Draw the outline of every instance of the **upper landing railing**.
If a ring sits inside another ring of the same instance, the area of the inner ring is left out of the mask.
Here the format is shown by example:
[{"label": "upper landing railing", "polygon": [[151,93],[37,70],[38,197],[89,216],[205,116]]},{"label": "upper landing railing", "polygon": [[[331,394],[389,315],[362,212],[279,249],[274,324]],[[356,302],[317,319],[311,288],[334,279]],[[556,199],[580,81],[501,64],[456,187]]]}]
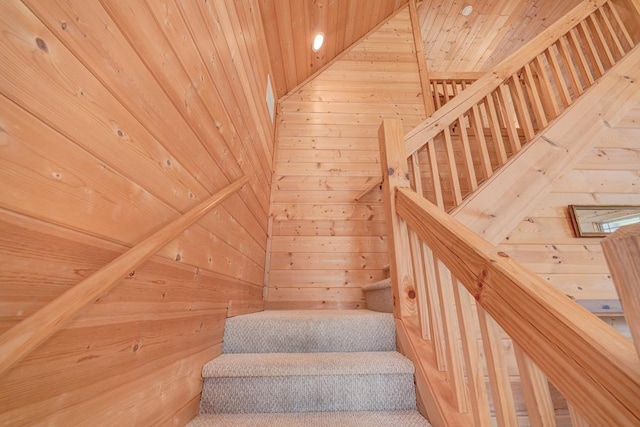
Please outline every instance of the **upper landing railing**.
[{"label": "upper landing railing", "polygon": [[405,136],[406,154],[413,172],[413,186],[428,199],[440,207],[449,211],[461,204],[462,200],[518,152],[552,121],[556,118],[640,41],[637,0],[595,0],[583,2],[560,21],[550,27],[517,52],[472,84],[463,81],[444,85],[440,82],[432,82],[438,108],[434,114]]}]

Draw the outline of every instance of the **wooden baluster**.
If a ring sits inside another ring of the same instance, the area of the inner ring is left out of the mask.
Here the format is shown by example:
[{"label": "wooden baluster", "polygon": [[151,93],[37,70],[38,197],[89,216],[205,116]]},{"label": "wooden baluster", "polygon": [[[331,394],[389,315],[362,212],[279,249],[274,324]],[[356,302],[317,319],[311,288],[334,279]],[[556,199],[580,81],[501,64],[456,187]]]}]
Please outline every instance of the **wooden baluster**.
[{"label": "wooden baluster", "polygon": [[437,92],[437,81],[433,80],[431,80],[429,84],[430,84],[431,89],[431,93],[433,100],[434,109],[437,110],[438,108],[436,104]]},{"label": "wooden baluster", "polygon": [[455,157],[453,149],[452,137],[451,136],[450,127],[443,128],[446,155],[449,168],[450,176],[452,187],[454,207],[459,205],[462,201],[462,196],[460,184],[460,178],[457,170],[457,166]]},{"label": "wooden baluster", "polygon": [[427,142],[427,152],[429,160],[431,176],[435,199],[435,204],[440,208],[444,210],[444,203],[443,196],[442,187],[439,174],[439,169],[437,161],[437,156],[435,146],[435,140],[433,139]]},{"label": "wooden baluster", "polygon": [[415,231],[409,229],[410,252],[412,263],[412,268],[414,275],[414,280],[416,285],[417,301],[417,312],[423,339],[427,340],[431,340],[431,323],[429,319],[429,314],[430,310],[426,293],[427,286],[432,286],[433,284],[428,282],[425,272],[424,257],[423,258],[421,243]]},{"label": "wooden baluster", "polygon": [[533,75],[530,64],[525,64],[523,73],[525,85],[533,110],[537,122],[538,130],[545,128],[548,124],[545,111]]},{"label": "wooden baluster", "polygon": [[[473,129],[475,137],[475,141],[478,151],[482,168],[481,169],[484,175],[485,180],[489,178],[493,174],[493,170],[488,151],[486,141],[478,107],[475,104],[466,114],[468,115],[469,127],[467,127]],[[461,80],[461,89],[465,90],[468,84],[472,84],[472,81],[467,81]]]},{"label": "wooden baluster", "polygon": [[420,159],[419,158],[419,151],[411,154],[411,161],[412,171],[415,187],[416,192],[422,196],[426,198],[424,191],[422,179]]},{"label": "wooden baluster", "polygon": [[620,40],[617,35],[607,14],[605,13],[603,8],[599,8],[596,12],[607,29],[607,34],[616,49],[619,59],[625,55],[625,51],[622,45]]},{"label": "wooden baluster", "polygon": [[[415,264],[421,265],[421,270],[416,273],[416,289],[418,301],[418,314],[420,322],[423,340],[432,340],[431,328],[432,329],[430,318],[431,309],[427,293],[427,288],[432,285],[427,274],[427,267],[425,264],[425,259],[422,247],[423,245],[414,231],[410,229],[410,235],[412,246],[412,258]],[[415,185],[415,189],[418,194],[423,195],[423,189],[420,168],[419,156],[417,152],[411,155],[412,169]]]},{"label": "wooden baluster", "polygon": [[437,269],[438,289],[440,308],[442,315],[442,320],[449,378],[452,388],[455,403],[459,412],[464,413],[468,412],[468,400],[463,371],[463,364],[462,359],[458,345],[458,337],[455,332],[456,328],[456,323],[454,311],[453,288],[454,283],[451,273],[445,265],[439,260],[437,260],[436,269]]},{"label": "wooden baluster", "polygon": [[443,83],[444,103],[442,104],[445,104],[450,101],[450,99],[449,88],[452,83],[451,81],[445,80]]},{"label": "wooden baluster", "polygon": [[494,173],[489,154],[483,126],[478,106],[474,105],[469,113],[469,117],[472,129],[473,128],[480,157],[483,173],[486,180]]},{"label": "wooden baluster", "polygon": [[543,59],[543,54],[536,56],[532,65],[535,67],[538,77],[538,82],[543,95],[542,100],[547,116],[547,120],[552,120],[560,115],[560,108],[557,101],[556,92],[552,84]]},{"label": "wooden baluster", "polygon": [[625,40],[628,44],[629,48],[627,49],[630,50],[635,46],[634,42],[632,38],[620,16],[614,4],[608,1],[606,5],[608,7],[623,35]]},{"label": "wooden baluster", "polygon": [[572,99],[567,86],[566,83],[565,77],[560,68],[556,55],[553,50],[555,45],[552,45],[544,52],[548,62],[557,87],[561,102],[563,103],[563,107],[567,107],[572,104]]},{"label": "wooden baluster", "polygon": [[582,40],[586,43],[585,47],[587,55],[592,65],[596,67],[594,71],[597,71],[597,75],[594,77],[600,77],[605,73],[605,69],[602,61],[599,55],[599,51],[596,47],[594,41],[595,37],[592,36],[587,25],[587,20],[581,21],[577,27],[578,34]]},{"label": "wooden baluster", "polygon": [[522,86],[518,77],[515,73],[508,81],[508,83],[514,104],[519,123],[524,132],[526,142],[529,142],[533,140],[535,136],[535,132],[533,126],[530,113],[523,91]]},{"label": "wooden baluster", "polygon": [[502,341],[499,327],[491,317],[484,310],[479,304],[476,306],[487,366],[489,374],[495,413],[496,418],[499,426],[504,427],[518,426],[515,410],[513,394],[504,358]]},{"label": "wooden baluster", "polygon": [[[470,193],[476,190],[478,186],[474,163],[473,162],[473,157],[470,148],[470,143],[467,130],[467,124],[464,114],[458,117],[457,123],[460,135],[463,152],[463,158],[468,180]],[[454,97],[458,95],[458,82],[454,82],[453,91],[453,95]]]},{"label": "wooden baluster", "polygon": [[567,402],[571,420],[572,424],[573,427],[590,427],[590,425],[582,416],[571,403],[572,402]]},{"label": "wooden baluster", "polygon": [[512,152],[513,155],[521,150],[521,144],[520,137],[516,127],[517,117],[510,95],[509,88],[504,84],[499,86],[497,94],[499,105],[501,109],[507,131]]},{"label": "wooden baluster", "polygon": [[601,241],[601,245],[617,291],[622,303],[625,318],[629,326],[636,350],[640,355],[640,285],[640,262],[640,224],[633,224],[619,229],[611,235]]},{"label": "wooden baluster", "polygon": [[440,109],[442,106],[442,100],[440,94],[440,86],[444,83],[441,81],[434,81],[435,90],[434,91],[436,110]]},{"label": "wooden baluster", "polygon": [[455,280],[453,287],[456,310],[462,343],[463,353],[465,359],[470,405],[474,420],[474,426],[479,427],[486,427],[491,426],[491,416],[489,411],[489,407],[484,373],[482,367],[481,356],[477,344],[477,338],[475,325],[470,298],[470,294],[462,284]]},{"label": "wooden baluster", "polygon": [[574,59],[576,59],[578,67],[588,87],[592,86],[595,81],[589,65],[582,49],[581,44],[577,37],[575,28],[568,32],[567,36],[571,47],[574,53]]},{"label": "wooden baluster", "polygon": [[444,336],[443,316],[439,302],[440,301],[438,285],[437,261],[432,251],[427,245],[423,243],[423,252],[425,261],[427,280],[430,286],[427,287],[427,296],[429,300],[431,319],[431,335],[436,357],[437,366],[440,371],[447,371],[446,350],[444,340]]},{"label": "wooden baluster", "polygon": [[572,56],[565,35],[559,39],[559,43],[557,45],[560,55],[563,60],[564,65],[571,84],[574,92],[574,99],[581,95],[584,91],[583,86],[578,76],[577,71],[573,62]]},{"label": "wooden baluster", "polygon": [[550,393],[548,381],[546,377],[521,349],[514,342],[514,349],[528,414],[530,423],[532,427],[549,427],[556,426],[555,413]]},{"label": "wooden baluster", "polygon": [[590,14],[587,20],[587,24],[590,29],[592,34],[595,34],[594,40],[599,50],[601,58],[606,61],[604,64],[607,69],[611,67],[615,64],[615,60],[600,26],[596,19],[595,14]]},{"label": "wooden baluster", "polygon": [[469,185],[470,192],[476,191],[478,183],[475,171],[475,167],[470,147],[470,143],[467,128],[465,116],[460,116],[457,121],[462,145],[464,163]]},{"label": "wooden baluster", "polygon": [[504,145],[504,141],[502,135],[502,131],[496,109],[492,94],[488,94],[484,99],[484,103],[487,113],[488,122],[496,155],[499,167],[506,163],[507,159],[506,151]]}]

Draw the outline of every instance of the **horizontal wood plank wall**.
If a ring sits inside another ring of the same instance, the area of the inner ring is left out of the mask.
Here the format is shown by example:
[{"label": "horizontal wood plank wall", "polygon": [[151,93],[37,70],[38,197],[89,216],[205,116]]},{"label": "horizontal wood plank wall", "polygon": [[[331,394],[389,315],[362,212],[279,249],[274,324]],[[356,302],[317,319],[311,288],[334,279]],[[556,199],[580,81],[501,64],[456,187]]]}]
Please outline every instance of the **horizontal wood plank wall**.
[{"label": "horizontal wood plank wall", "polygon": [[578,238],[574,235],[568,210],[569,204],[605,205],[609,204],[630,205],[640,205],[640,123],[631,117],[637,111],[633,109],[615,127],[609,130],[609,136],[589,151],[576,167],[553,184],[552,190],[505,239],[500,246],[509,255],[543,277],[566,294],[577,299],[618,299],[600,244],[601,238]]},{"label": "horizontal wood plank wall", "polygon": [[0,333],[16,324],[162,226],[243,174],[251,181],[95,303],[0,380],[0,425],[73,424],[182,425],[196,414],[201,386],[200,371],[204,362],[220,353],[224,322],[230,306],[254,310],[261,309],[274,138],[274,127],[264,101],[269,64],[257,1],[178,2],[171,0],[148,2],[11,0],[0,4],[0,113]]},{"label": "horizontal wood plank wall", "polygon": [[286,97],[280,104],[272,210],[273,228],[267,306],[271,308],[364,308],[364,298],[360,287],[386,277],[383,267],[387,262],[383,207],[380,190],[375,189],[357,203],[354,199],[380,177],[377,132],[383,118],[401,118],[407,132],[424,118],[424,108],[408,10],[406,8],[354,47],[344,56],[311,81]]}]

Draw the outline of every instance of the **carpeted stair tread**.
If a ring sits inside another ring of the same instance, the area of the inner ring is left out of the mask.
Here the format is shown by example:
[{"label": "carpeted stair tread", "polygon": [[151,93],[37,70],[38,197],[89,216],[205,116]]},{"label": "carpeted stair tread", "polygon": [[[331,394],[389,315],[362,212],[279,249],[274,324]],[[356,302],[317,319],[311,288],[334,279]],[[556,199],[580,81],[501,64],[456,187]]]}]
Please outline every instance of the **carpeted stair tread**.
[{"label": "carpeted stair tread", "polygon": [[296,413],[264,413],[242,414],[201,414],[188,423],[186,427],[297,427],[301,426],[310,427],[324,427],[328,426],[349,427],[369,427],[373,426],[396,427],[430,427],[429,423],[415,409],[405,411],[367,411],[345,412],[318,412]]},{"label": "carpeted stair tread", "polygon": [[223,344],[225,353],[299,353],[322,352],[395,351],[395,329],[392,315],[364,310],[320,310],[316,311],[300,310],[284,310],[282,311],[266,311],[231,318],[226,321]]},{"label": "carpeted stair tread", "polygon": [[390,288],[391,286],[391,278],[387,278],[364,286],[363,285],[362,289],[364,292],[382,289]]},{"label": "carpeted stair tread", "polygon": [[263,353],[241,354],[224,354],[209,362],[203,368],[203,378],[222,377],[228,378],[243,377],[309,376],[325,375],[357,375],[380,374],[414,374],[414,366],[411,361],[397,352],[359,352],[355,353]]}]

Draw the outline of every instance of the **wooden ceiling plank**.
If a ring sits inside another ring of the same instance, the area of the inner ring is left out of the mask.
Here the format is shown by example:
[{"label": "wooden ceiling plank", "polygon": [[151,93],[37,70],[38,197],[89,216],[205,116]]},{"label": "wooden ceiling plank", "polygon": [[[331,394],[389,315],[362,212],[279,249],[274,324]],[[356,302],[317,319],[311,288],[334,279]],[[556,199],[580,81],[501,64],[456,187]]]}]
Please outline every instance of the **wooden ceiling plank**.
[{"label": "wooden ceiling plank", "polygon": [[[285,67],[279,32],[272,29],[277,26],[277,16],[274,2],[267,0],[260,0],[259,5],[262,24],[265,32],[270,37],[265,37],[269,54],[272,73],[271,75],[274,87],[274,91],[278,98],[287,93],[287,84],[285,76]],[[266,27],[269,22],[269,28]]]}]

